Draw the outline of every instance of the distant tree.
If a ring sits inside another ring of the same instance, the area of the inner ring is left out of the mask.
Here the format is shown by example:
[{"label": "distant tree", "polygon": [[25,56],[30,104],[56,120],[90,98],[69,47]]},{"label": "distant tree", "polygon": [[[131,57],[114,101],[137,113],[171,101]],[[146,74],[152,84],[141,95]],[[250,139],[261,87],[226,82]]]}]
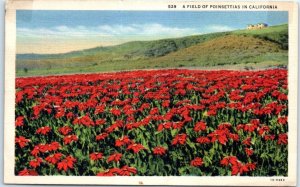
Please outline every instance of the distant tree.
[{"label": "distant tree", "polygon": [[26,68],[23,69],[24,73],[28,73],[28,69]]},{"label": "distant tree", "polygon": [[125,54],[124,57],[125,59],[129,59],[132,58],[132,55],[128,54]]},{"label": "distant tree", "polygon": [[148,50],[144,52],[144,55],[147,57],[158,57],[163,56],[167,54],[172,52],[177,51],[177,47],[176,43],[172,40],[166,40],[158,43],[154,43],[152,47]]}]

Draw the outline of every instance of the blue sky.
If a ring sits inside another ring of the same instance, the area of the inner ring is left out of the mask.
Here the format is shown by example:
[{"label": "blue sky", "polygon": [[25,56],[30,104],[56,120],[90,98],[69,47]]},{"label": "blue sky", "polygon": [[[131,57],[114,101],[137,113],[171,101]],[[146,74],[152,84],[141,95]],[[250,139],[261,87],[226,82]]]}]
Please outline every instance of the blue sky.
[{"label": "blue sky", "polygon": [[149,40],[173,37],[177,37],[214,32],[228,31],[245,28],[247,24],[253,24],[263,22],[273,25],[288,23],[288,16],[287,12],[280,12],[276,11],[262,12],[251,11],[247,12],[243,11],[239,12],[227,12],[216,11],[212,12],[188,11],[95,11],[54,11],[36,10],[32,11],[22,10],[17,10],[17,53],[56,53],[65,52],[98,46],[114,45],[135,40]]}]

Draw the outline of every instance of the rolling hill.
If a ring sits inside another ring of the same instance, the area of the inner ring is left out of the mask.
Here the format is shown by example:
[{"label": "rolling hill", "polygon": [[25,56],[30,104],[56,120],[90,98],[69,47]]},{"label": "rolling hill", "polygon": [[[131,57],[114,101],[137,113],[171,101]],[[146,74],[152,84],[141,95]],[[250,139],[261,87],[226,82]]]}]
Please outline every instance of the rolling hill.
[{"label": "rolling hill", "polygon": [[17,54],[16,67],[16,72],[17,76],[29,76],[54,74],[77,73],[117,71],[123,70],[153,68],[174,68],[178,67],[191,68],[237,68],[241,69],[262,68],[277,66],[283,67],[287,66],[288,60],[288,24],[273,26],[259,30],[239,30],[228,32],[223,32],[177,38],[173,38],[151,41],[137,41],[125,43],[120,45],[105,47],[98,47],[90,49],[60,54]]}]

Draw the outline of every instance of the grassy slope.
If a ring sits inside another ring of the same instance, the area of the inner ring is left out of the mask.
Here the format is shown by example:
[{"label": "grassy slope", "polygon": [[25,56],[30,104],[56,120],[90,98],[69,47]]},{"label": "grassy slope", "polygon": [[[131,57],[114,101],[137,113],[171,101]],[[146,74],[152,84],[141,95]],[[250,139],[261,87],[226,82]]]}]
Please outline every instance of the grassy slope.
[{"label": "grassy slope", "polygon": [[273,61],[279,64],[283,64],[286,60],[287,56],[286,51],[281,49],[280,46],[272,42],[263,40],[258,38],[254,38],[250,36],[236,35],[229,35],[221,38],[217,38],[207,42],[183,49],[160,58],[156,59],[154,63],[161,64],[164,62],[176,62],[174,61],[180,62],[179,66],[207,66],[244,64],[253,63],[262,63],[266,61]]},{"label": "grassy slope", "polygon": [[235,66],[239,68],[247,66],[250,67],[266,67],[276,65],[287,65],[287,41],[288,37],[287,25],[279,25],[260,30],[241,30],[230,32],[216,33],[171,39],[166,39],[154,41],[143,41],[131,42],[116,46],[108,47],[101,47],[80,51],[63,54],[47,55],[17,55],[17,76],[39,75],[69,73],[97,72],[102,71],[113,71],[134,69],[155,68],[182,67],[194,68],[199,67],[224,66],[228,67]]}]

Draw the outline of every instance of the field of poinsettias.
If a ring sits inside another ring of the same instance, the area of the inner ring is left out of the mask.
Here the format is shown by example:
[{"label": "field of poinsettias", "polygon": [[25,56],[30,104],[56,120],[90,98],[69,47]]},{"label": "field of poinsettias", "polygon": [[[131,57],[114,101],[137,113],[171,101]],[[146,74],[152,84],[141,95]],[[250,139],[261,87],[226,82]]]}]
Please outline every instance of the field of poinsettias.
[{"label": "field of poinsettias", "polygon": [[16,84],[15,159],[15,175],[58,175],[97,176],[227,176],[235,175],[245,176],[287,176],[288,161],[288,97],[287,70],[278,69],[255,71],[238,71],[164,70],[138,71],[96,74],[55,76],[24,78],[16,78]]}]

